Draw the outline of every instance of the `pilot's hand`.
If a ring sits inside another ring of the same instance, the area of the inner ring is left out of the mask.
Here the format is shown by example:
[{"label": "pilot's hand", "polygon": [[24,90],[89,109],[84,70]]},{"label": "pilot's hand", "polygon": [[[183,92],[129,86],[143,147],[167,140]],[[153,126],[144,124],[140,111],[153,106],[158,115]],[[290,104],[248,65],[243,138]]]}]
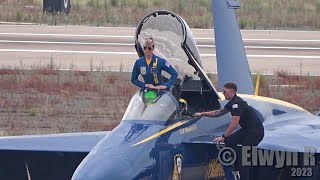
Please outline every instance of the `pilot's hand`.
[{"label": "pilot's hand", "polygon": [[153,84],[145,84],[145,87],[153,89],[157,89],[156,88]]},{"label": "pilot's hand", "polygon": [[155,89],[162,90],[163,90],[167,89],[167,86],[163,85],[158,85],[160,86],[155,86]]},{"label": "pilot's hand", "polygon": [[217,137],[212,140],[215,142],[222,142],[226,139],[223,137]]},{"label": "pilot's hand", "polygon": [[200,112],[198,112],[193,115],[195,116],[202,116],[202,113]]}]

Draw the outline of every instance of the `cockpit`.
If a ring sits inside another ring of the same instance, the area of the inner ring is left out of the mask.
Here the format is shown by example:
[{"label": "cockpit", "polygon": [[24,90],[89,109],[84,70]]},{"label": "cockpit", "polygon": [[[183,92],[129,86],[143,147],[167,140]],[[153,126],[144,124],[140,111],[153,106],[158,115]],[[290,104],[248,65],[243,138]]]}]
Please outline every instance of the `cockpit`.
[{"label": "cockpit", "polygon": [[[168,93],[163,94],[153,103],[145,105],[141,92],[137,92],[132,99],[126,113],[125,114],[124,119],[146,119],[151,120],[160,118],[165,119],[169,119],[179,107],[178,101],[182,99],[188,102],[188,110],[191,114],[196,112],[212,110],[220,108],[220,98],[212,83],[202,68],[202,64],[200,54],[190,29],[185,21],[179,16],[171,12],[165,11],[156,11],[146,16],[137,26],[135,37],[135,47],[139,57],[144,56],[143,46],[145,38],[152,37],[155,43],[155,54],[164,58],[175,68],[178,73],[178,79]],[[148,117],[143,113],[150,112],[155,113],[153,118]],[[164,80],[167,78],[168,74],[162,73]]]},{"label": "cockpit", "polygon": [[154,90],[144,91],[140,90],[134,94],[132,98],[124,115],[123,120],[138,120],[161,121],[165,121],[175,119],[178,111],[178,104],[173,95],[168,91],[162,91]]}]

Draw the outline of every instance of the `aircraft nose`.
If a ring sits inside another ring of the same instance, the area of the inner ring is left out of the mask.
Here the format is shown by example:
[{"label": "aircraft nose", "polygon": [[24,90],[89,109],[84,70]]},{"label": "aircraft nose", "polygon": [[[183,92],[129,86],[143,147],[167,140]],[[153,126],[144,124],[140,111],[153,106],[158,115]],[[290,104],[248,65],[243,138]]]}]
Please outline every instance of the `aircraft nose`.
[{"label": "aircraft nose", "polygon": [[84,159],[78,167],[75,172],[72,178],[72,180],[104,180],[108,179],[119,180],[128,180],[133,178],[132,167],[131,169],[129,161],[125,157],[117,155],[107,157],[103,157],[91,156],[90,155]]}]

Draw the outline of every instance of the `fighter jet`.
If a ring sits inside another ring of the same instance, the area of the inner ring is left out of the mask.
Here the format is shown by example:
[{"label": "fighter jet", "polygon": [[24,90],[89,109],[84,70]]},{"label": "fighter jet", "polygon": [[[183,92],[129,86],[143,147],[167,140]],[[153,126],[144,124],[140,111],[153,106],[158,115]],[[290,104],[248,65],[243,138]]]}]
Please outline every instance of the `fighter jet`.
[{"label": "fighter jet", "polygon": [[[127,180],[132,179],[136,180],[193,179],[224,179],[231,171],[221,160],[221,152],[224,144],[217,144],[212,141],[214,137],[221,136],[231,121],[231,114],[215,118],[192,116],[196,112],[218,109],[224,106],[227,102],[214,86],[203,69],[201,57],[191,31],[186,22],[177,14],[167,11],[155,11],[144,17],[138,25],[135,34],[135,47],[139,56],[143,56],[142,45],[145,37],[153,37],[155,41],[155,54],[164,57],[178,72],[179,78],[170,91],[158,90],[138,91],[134,94],[120,123],[115,129],[109,132],[68,134],[56,135],[0,138],[0,145],[1,166],[0,175],[1,179],[61,179],[84,180]],[[234,11],[239,5],[238,1],[230,0],[213,0],[212,4],[215,26],[215,35],[217,59],[219,78],[219,85],[231,81],[239,84],[239,95],[253,107],[265,127],[265,136],[263,140],[258,146],[259,150],[282,152],[297,154],[299,159],[293,163],[287,163],[279,168],[274,160],[268,166],[258,165],[249,169],[249,176],[253,179],[285,179],[298,178],[319,179],[319,156],[320,118],[295,105],[283,101],[254,95],[253,86],[240,32]],[[311,164],[301,164],[306,146],[313,146],[316,151],[313,156],[307,156],[314,160]],[[250,177],[241,177],[246,180]]]}]

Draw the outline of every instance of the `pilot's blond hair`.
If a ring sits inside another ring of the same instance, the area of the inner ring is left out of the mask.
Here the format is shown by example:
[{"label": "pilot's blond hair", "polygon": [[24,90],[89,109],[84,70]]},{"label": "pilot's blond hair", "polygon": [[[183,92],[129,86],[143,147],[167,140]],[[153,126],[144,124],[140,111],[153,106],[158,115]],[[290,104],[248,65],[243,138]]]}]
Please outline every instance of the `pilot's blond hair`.
[{"label": "pilot's blond hair", "polygon": [[147,37],[149,38],[145,38],[144,45],[144,47],[154,47],[154,41],[152,37]]}]

